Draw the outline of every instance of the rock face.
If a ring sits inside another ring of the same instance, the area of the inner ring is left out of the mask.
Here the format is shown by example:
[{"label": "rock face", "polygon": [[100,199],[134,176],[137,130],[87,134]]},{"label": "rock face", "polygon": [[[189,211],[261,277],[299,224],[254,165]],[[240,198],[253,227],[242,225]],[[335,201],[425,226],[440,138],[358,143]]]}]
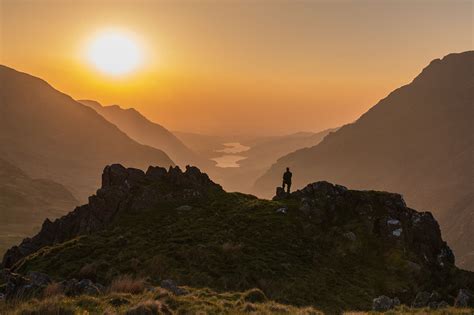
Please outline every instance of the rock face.
[{"label": "rock face", "polygon": [[[212,182],[206,174],[200,172],[199,168],[187,166],[184,173],[179,167],[171,167],[167,170],[160,167],[149,167],[146,173],[141,170],[132,168],[126,168],[119,164],[115,164],[105,167],[102,176],[102,185],[95,195],[89,197],[89,203],[79,207],[65,216],[52,222],[46,218],[40,232],[34,237],[25,239],[19,246],[15,246],[8,250],[4,256],[2,263],[3,267],[10,268],[21,259],[45,246],[60,243],[80,235],[89,234],[104,228],[111,223],[117,213],[121,211],[136,211],[154,204],[159,201],[170,200],[178,198],[185,201],[203,197],[211,189],[223,190],[220,186]],[[152,185],[146,185],[154,182],[165,185],[165,189],[160,189]]]},{"label": "rock face", "polygon": [[[40,297],[47,286],[53,282],[47,274],[36,272],[30,272],[24,276],[12,272],[7,269],[3,269],[0,273],[0,284],[4,289],[4,297],[8,300],[32,298],[33,297]],[[97,295],[102,293],[106,290],[102,285],[95,283],[88,279],[76,280],[78,279],[69,279],[58,283],[61,291],[67,296],[88,295]]]},{"label": "rock face", "polygon": [[[409,250],[416,254],[419,262],[434,269],[443,269],[453,267],[455,260],[453,253],[442,238],[439,226],[430,212],[418,212],[407,207],[401,195],[393,193],[367,192],[358,192],[350,190],[343,186],[322,181],[311,184],[284,197],[288,199],[297,200],[300,205],[299,210],[310,218],[324,224],[332,224],[344,216],[354,215],[364,219],[366,228],[372,233],[383,239],[388,246]],[[355,213],[346,213],[336,210],[346,200],[351,200],[358,205],[352,210],[347,209],[346,211],[355,211]],[[383,210],[373,208],[373,201],[367,197],[371,194],[375,194],[384,208]],[[342,234],[346,238],[355,240],[355,235],[351,230]],[[279,200],[280,196],[275,196],[273,200]]]},{"label": "rock face", "polygon": [[374,311],[381,312],[385,312],[401,304],[398,298],[393,299],[386,296],[381,296],[376,298],[373,301],[372,310]]},{"label": "rock face", "polygon": [[474,297],[473,293],[468,290],[464,289],[460,289],[455,301],[455,307],[474,307]]}]

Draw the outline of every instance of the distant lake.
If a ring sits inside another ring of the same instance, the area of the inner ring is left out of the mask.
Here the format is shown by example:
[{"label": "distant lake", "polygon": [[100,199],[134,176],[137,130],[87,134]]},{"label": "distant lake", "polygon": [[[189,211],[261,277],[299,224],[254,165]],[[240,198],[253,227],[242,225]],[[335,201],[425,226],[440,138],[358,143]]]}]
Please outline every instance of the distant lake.
[{"label": "distant lake", "polygon": [[217,162],[216,167],[227,168],[237,168],[241,166],[236,162],[246,159],[246,157],[241,155],[237,155],[237,153],[241,153],[249,150],[251,147],[243,145],[237,142],[233,142],[231,143],[223,143],[224,148],[222,149],[216,150],[216,152],[221,153],[225,153],[225,154],[215,158],[212,158],[213,161]]},{"label": "distant lake", "polygon": [[251,148],[248,146],[243,145],[240,143],[236,142],[233,142],[229,143],[225,143],[222,145],[226,147],[223,149],[216,150],[216,152],[232,154],[244,152],[249,150]]}]

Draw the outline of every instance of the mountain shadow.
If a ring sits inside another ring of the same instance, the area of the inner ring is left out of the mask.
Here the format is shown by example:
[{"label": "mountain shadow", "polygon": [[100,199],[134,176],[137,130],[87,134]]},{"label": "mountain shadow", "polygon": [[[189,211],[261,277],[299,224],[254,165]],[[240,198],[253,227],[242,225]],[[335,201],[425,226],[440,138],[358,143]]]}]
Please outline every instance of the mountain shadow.
[{"label": "mountain shadow", "polygon": [[17,243],[27,236],[37,232],[45,218],[49,218],[54,219],[67,213],[72,208],[79,203],[68,190],[60,184],[47,179],[33,179],[26,174],[20,169],[0,158],[0,255],[2,255],[6,249]]}]

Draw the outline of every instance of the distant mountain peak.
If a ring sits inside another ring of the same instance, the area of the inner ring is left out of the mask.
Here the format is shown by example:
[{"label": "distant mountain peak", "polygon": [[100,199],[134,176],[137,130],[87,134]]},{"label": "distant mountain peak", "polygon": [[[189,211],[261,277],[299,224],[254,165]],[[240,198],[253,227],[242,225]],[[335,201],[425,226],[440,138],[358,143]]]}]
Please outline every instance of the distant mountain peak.
[{"label": "distant mountain peak", "polygon": [[170,155],[171,159],[179,165],[196,164],[209,164],[209,162],[206,163],[191,150],[172,133],[163,126],[150,120],[134,108],[124,108],[117,104],[105,106],[96,101],[86,100],[78,100],[83,104],[92,108],[110,122],[115,125],[133,139],[139,143],[163,150]]}]

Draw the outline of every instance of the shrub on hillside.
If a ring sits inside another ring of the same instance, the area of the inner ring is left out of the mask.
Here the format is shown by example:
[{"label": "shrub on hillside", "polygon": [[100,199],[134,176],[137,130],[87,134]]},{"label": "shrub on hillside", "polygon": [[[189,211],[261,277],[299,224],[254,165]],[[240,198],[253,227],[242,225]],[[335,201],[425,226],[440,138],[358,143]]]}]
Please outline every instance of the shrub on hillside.
[{"label": "shrub on hillside", "polygon": [[44,290],[43,291],[43,296],[46,298],[62,295],[64,295],[64,288],[61,284],[56,282],[51,282],[53,283],[48,284]]},{"label": "shrub on hillside", "polygon": [[145,288],[145,280],[141,278],[135,278],[129,275],[123,275],[114,279],[110,285],[109,292],[129,293],[134,294],[138,294],[143,292]]},{"label": "shrub on hillside", "polygon": [[267,298],[263,292],[259,289],[255,288],[245,292],[243,296],[244,301],[254,303],[261,303],[266,301],[268,299]]}]

